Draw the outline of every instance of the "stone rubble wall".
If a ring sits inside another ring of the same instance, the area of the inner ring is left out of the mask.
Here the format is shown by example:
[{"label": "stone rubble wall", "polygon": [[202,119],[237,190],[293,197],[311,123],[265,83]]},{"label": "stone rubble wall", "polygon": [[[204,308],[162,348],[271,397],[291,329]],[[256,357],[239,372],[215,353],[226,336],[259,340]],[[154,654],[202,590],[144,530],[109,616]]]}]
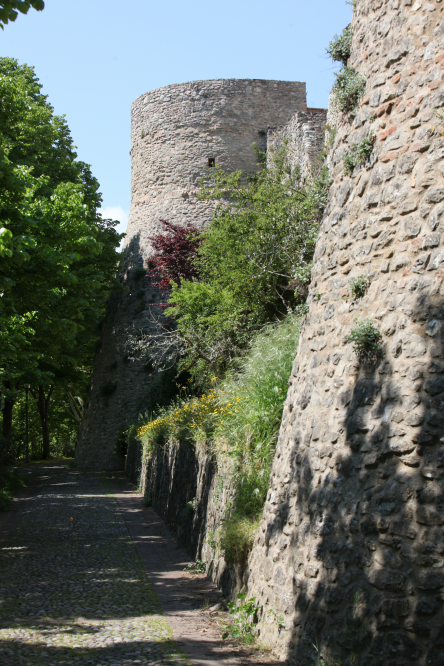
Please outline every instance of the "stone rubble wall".
[{"label": "stone rubble wall", "polygon": [[[136,281],[135,269],[143,267],[151,251],[150,239],[161,230],[160,219],[167,219],[178,224],[190,222],[202,227],[210,221],[214,208],[214,202],[199,202],[195,195],[210,158],[223,169],[253,171],[259,167],[252,145],[255,141],[260,149],[266,149],[267,127],[286,124],[297,111],[306,111],[306,92],[304,83],[279,81],[234,79],[202,81],[171,85],[142,95],[133,103],[131,112],[132,172],[131,208],[123,254],[125,266],[120,278],[123,290],[112,295],[102,328],[101,345],[97,352],[88,404],[82,424],[76,454],[77,465],[81,468],[110,469],[122,468],[123,460],[114,450],[118,435],[145,410],[153,379],[142,362],[125,362],[125,343],[129,331],[142,329],[146,334],[152,329],[150,309],[163,298],[145,277]],[[110,393],[108,387],[115,385],[115,390]]]},{"label": "stone rubble wall", "polygon": [[[265,509],[249,562],[248,596],[255,596],[265,609],[258,626],[260,639],[274,647],[280,656],[299,666],[330,658],[369,666],[444,665],[444,465],[444,363],[443,359],[444,311],[444,120],[444,3],[439,0],[357,0],[354,12],[352,53],[349,63],[365,76],[368,85],[355,119],[332,113],[337,132],[329,158],[332,185],[316,248],[309,303],[292,372]],[[358,319],[369,318],[382,334],[383,359],[375,364],[359,362],[350,344],[344,341]],[[372,131],[377,137],[370,161],[347,176],[342,159],[347,151]],[[352,298],[350,281],[366,275],[370,284],[363,298]]]},{"label": "stone rubble wall", "polygon": [[297,112],[284,127],[268,129],[267,146],[270,154],[277,152],[285,142],[288,162],[293,172],[296,167],[300,169],[302,181],[305,181],[311,177],[312,168],[317,165],[319,155],[322,151],[324,144],[325,128],[327,117],[327,111],[323,109],[309,109],[305,112]]},{"label": "stone rubble wall", "polygon": [[244,589],[248,579],[248,571],[246,567],[230,564],[225,561],[220,541],[222,526],[233,497],[233,488],[231,470],[232,460],[222,455],[213,456],[204,451],[196,450],[187,443],[172,442],[158,448],[153,452],[144,453],[142,446],[138,440],[132,440],[127,454],[125,470],[131,481],[138,486],[146,501],[163,519],[181,545],[185,546],[195,560],[199,559],[207,564],[207,573],[220,588],[224,594],[234,599],[237,593]]}]

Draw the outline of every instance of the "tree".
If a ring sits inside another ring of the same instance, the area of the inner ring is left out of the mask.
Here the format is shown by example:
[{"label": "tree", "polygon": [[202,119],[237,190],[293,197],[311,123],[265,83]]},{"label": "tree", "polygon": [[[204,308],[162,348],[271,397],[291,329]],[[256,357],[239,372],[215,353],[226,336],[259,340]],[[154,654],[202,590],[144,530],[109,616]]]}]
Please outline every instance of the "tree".
[{"label": "tree", "polygon": [[[37,387],[45,446],[44,454],[49,454],[49,439],[46,433],[48,410],[46,404],[52,391],[43,387],[52,385],[57,374],[63,376],[90,363],[97,331],[97,325],[103,313],[107,297],[114,284],[118,259],[117,248],[121,237],[114,228],[117,223],[102,219],[97,211],[101,201],[98,185],[87,164],[77,161],[71,136],[64,119],[54,115],[32,68],[18,65],[14,59],[0,58],[0,95],[2,99],[0,119],[0,290],[3,294],[0,305],[0,379],[4,384],[6,396],[5,409],[11,410],[21,381],[25,380]],[[3,431],[6,436],[11,418],[4,412]]]},{"label": "tree", "polygon": [[5,26],[9,21],[14,22],[17,17],[19,12],[26,15],[31,7],[41,12],[44,8],[44,4],[43,0],[3,0],[0,4],[0,26],[3,30]]},{"label": "tree", "polygon": [[[145,334],[139,331],[128,337],[128,344],[134,357],[148,355],[155,366],[166,368],[178,363],[178,369],[191,372],[196,386],[203,388],[215,375],[220,377],[244,355],[256,333],[266,323],[283,318],[287,313],[305,302],[319,223],[325,203],[329,181],[327,169],[318,167],[306,184],[302,183],[298,170],[290,171],[285,146],[271,157],[256,174],[245,174],[240,171],[228,174],[219,169],[211,171],[207,181],[202,181],[198,198],[216,200],[217,204],[213,219],[203,233],[183,234],[189,244],[201,240],[192,249],[184,244],[184,264],[193,266],[193,275],[172,281],[168,308],[160,313],[151,315],[151,330]],[[167,266],[176,251],[174,243],[163,244],[162,260]]]},{"label": "tree", "polygon": [[183,280],[180,286],[173,285],[170,301],[171,306],[165,313],[176,320],[178,336],[185,342],[186,354],[178,367],[187,366],[194,361],[193,371],[195,379],[202,384],[207,383],[211,374],[222,375],[247,348],[255,333],[266,323],[281,318],[305,300],[321,213],[320,190],[329,184],[325,174],[320,172],[305,184],[301,184],[300,172],[289,169],[285,147],[269,158],[268,163],[256,174],[248,175],[238,171],[229,175],[218,168],[203,183],[198,197],[218,201],[213,219],[205,232],[205,239],[198,248],[198,256],[195,262],[199,275],[198,280]]},{"label": "tree", "polygon": [[198,270],[193,260],[197,257],[198,249],[204,239],[199,233],[199,229],[194,225],[190,223],[183,225],[172,223],[166,220],[160,220],[164,230],[150,241],[155,252],[148,262],[149,267],[148,274],[152,280],[151,285],[161,290],[170,291],[172,282],[179,286],[182,280],[192,280],[198,277]]}]

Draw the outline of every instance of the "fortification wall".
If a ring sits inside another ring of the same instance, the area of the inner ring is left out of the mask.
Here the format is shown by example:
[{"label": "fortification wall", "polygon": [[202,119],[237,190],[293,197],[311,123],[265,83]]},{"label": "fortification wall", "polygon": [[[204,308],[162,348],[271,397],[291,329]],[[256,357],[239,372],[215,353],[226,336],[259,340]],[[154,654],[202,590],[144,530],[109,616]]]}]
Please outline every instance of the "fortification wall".
[{"label": "fortification wall", "polygon": [[123,459],[114,450],[118,434],[146,408],[153,378],[141,362],[125,361],[125,341],[131,328],[151,331],[148,310],[162,296],[151,287],[147,278],[138,278],[137,268],[143,267],[151,251],[150,240],[160,229],[159,219],[167,219],[176,223],[192,222],[202,227],[211,219],[214,204],[198,201],[195,195],[200,179],[213,161],[223,169],[253,171],[257,168],[257,160],[252,145],[255,141],[260,149],[266,149],[267,127],[286,124],[297,110],[306,110],[305,84],[296,82],[234,79],[202,81],[172,85],[144,94],[133,103],[131,113],[131,137],[132,177],[131,208],[124,248],[125,269],[121,276],[123,291],[112,296],[102,329],[101,344],[97,353],[88,404],[82,424],[75,458],[79,467],[110,469],[122,467]]},{"label": "fortification wall", "polygon": [[[350,64],[367,78],[366,94],[354,119],[336,115],[336,136],[329,162],[333,184],[316,248],[309,305],[291,378],[263,519],[251,553],[248,596],[255,596],[265,609],[259,624],[260,638],[297,665],[316,663],[320,655],[346,663],[373,665],[444,664],[444,629],[443,448],[444,366],[443,362],[444,274],[444,131],[441,115],[444,102],[444,10],[441,0],[357,0],[353,20],[354,37]],[[359,363],[350,343],[344,341],[358,319],[369,318],[382,334],[383,359],[377,364]],[[377,136],[370,162],[347,176],[342,159],[347,151],[372,131]],[[350,281],[365,275],[371,284],[362,299],[351,296]]]},{"label": "fortification wall", "polygon": [[284,127],[270,128],[268,132],[267,146],[270,153],[275,152],[285,145],[289,164],[292,170],[299,167],[301,174],[302,180],[310,179],[312,168],[323,149],[327,111],[323,109],[309,109],[305,112],[297,112]]}]

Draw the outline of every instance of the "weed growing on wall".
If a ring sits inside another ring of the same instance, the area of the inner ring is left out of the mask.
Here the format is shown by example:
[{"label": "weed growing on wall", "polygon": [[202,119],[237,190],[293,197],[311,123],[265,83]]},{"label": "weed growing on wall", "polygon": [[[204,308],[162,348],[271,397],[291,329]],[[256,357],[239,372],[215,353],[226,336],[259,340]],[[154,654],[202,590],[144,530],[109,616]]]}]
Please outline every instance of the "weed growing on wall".
[{"label": "weed growing on wall", "polygon": [[351,280],[350,285],[350,289],[354,298],[357,299],[362,298],[365,294],[370,284],[369,280],[366,275],[361,275]]},{"label": "weed growing on wall", "polygon": [[355,167],[365,164],[369,159],[373,149],[376,137],[374,133],[370,131],[369,135],[357,143],[353,143],[350,150],[344,155],[343,159],[345,170],[348,175],[352,175]]},{"label": "weed growing on wall", "polygon": [[381,358],[383,350],[381,345],[382,337],[380,331],[376,328],[371,320],[367,318],[363,320],[356,320],[356,325],[344,340],[345,343],[353,342],[353,349],[360,361],[375,361]]},{"label": "weed growing on wall", "polygon": [[366,86],[366,79],[352,67],[344,67],[341,71],[335,74],[336,80],[332,89],[332,99],[333,107],[342,113],[354,116],[358,105]]},{"label": "weed growing on wall", "polygon": [[352,25],[348,25],[343,31],[341,35],[335,35],[328,47],[326,51],[333,61],[342,63],[345,67],[350,56],[353,33]]}]

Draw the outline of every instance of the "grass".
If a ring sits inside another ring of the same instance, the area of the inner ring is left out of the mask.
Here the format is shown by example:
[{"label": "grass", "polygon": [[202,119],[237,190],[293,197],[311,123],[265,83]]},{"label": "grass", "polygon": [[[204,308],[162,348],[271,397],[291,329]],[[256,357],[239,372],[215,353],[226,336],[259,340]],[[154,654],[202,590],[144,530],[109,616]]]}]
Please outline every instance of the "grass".
[{"label": "grass", "polygon": [[246,356],[240,360],[238,371],[227,376],[221,382],[213,378],[214,387],[199,398],[180,398],[170,407],[159,410],[158,415],[139,428],[138,435],[144,443],[146,452],[169,441],[186,441],[193,446],[205,446],[217,456],[229,457],[232,462],[232,485],[234,489],[234,497],[221,530],[221,544],[228,560],[242,564],[246,562],[265,501],[288,384],[298,340],[300,319],[290,313],[282,322],[267,326],[259,333]]}]

